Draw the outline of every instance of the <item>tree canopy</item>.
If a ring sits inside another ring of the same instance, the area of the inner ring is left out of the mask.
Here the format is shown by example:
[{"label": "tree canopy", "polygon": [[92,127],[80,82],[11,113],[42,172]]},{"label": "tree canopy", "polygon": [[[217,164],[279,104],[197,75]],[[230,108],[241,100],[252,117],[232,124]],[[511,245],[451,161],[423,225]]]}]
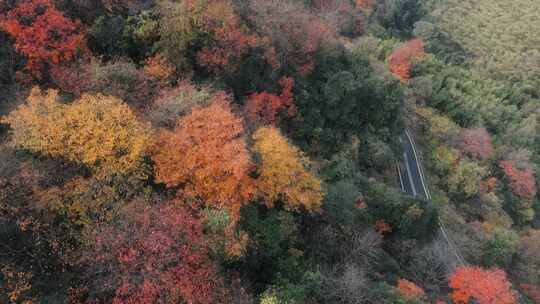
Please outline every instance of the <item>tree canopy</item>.
[{"label": "tree canopy", "polygon": [[140,122],[132,110],[119,99],[103,95],[84,95],[72,104],[63,104],[58,101],[58,92],[50,89],[45,95],[39,88],[35,87],[28,98],[27,103],[20,106],[2,121],[11,125],[12,131],[12,141],[15,146],[46,155],[62,157],[70,161],[81,163],[104,174],[122,174],[140,168],[149,144],[151,134],[145,124]]}]

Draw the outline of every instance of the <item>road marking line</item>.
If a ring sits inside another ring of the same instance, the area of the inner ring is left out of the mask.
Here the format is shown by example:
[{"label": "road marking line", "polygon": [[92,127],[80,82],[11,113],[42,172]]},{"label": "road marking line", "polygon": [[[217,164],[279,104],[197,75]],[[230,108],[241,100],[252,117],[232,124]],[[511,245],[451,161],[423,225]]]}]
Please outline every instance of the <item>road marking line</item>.
[{"label": "road marking line", "polygon": [[405,133],[410,142],[413,149],[416,165],[418,169],[420,177],[425,194],[428,199],[432,199],[431,198],[430,194],[425,185],[425,183],[422,169],[420,168],[414,142],[409,134],[408,130],[406,129],[405,128]]},{"label": "road marking line", "polygon": [[414,183],[413,182],[412,176],[409,164],[407,160],[408,159],[406,150],[403,154],[404,154],[406,169],[409,178],[409,182],[411,186],[413,192],[413,196],[416,196],[417,194]]},{"label": "road marking line", "polygon": [[[458,261],[462,265],[467,265],[464,259],[459,251],[457,247],[449,236],[447,232],[444,224],[438,216],[437,221],[440,229],[446,241],[452,250]],[[424,191],[429,201],[431,198],[429,191],[426,187],[424,179],[424,175],[422,169],[420,167],[418,158],[416,153],[415,144],[407,129],[405,129],[405,133],[412,147],[416,165],[418,170]],[[411,178],[410,171],[409,173],[410,168],[407,160],[406,163],[407,170],[409,174],[409,178]],[[404,152],[404,156],[407,156],[406,152]],[[400,142],[402,142],[401,137],[400,138]],[[413,193],[415,190],[413,187]],[[412,182],[412,178],[410,181]]]},{"label": "road marking line", "polygon": [[397,165],[398,173],[400,181],[401,188],[402,192],[405,192],[404,184],[403,183],[403,179],[401,174],[399,162]]}]

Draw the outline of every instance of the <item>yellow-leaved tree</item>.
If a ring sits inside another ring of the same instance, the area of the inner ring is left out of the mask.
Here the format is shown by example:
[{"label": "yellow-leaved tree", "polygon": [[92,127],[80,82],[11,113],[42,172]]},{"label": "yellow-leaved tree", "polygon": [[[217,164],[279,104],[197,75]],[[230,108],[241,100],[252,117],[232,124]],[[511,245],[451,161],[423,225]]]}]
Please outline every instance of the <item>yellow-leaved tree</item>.
[{"label": "yellow-leaved tree", "polygon": [[141,168],[142,158],[146,151],[150,138],[149,126],[140,122],[130,108],[119,99],[114,97],[101,95],[84,95],[73,103],[65,104],[59,102],[57,90],[49,90],[45,95],[39,88],[34,87],[26,102],[1,120],[11,126],[11,134],[12,142],[16,147],[55,157],[61,157],[77,163],[86,165],[97,173],[107,175],[132,173],[136,172]]},{"label": "yellow-leaved tree", "polygon": [[287,141],[275,127],[264,127],[258,129],[253,135],[255,152],[260,155],[260,161],[259,176],[256,183],[258,191],[263,198],[268,207],[272,207],[275,202],[281,199],[284,203],[284,207],[288,210],[297,210],[304,208],[309,211],[315,211],[319,209],[323,198],[323,193],[321,187],[321,180],[305,169],[309,161],[302,152]]}]

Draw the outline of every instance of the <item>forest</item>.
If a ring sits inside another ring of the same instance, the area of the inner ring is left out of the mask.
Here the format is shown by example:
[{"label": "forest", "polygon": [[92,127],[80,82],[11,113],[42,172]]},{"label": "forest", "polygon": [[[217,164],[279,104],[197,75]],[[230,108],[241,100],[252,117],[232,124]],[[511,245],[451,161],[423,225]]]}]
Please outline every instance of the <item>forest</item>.
[{"label": "forest", "polygon": [[[540,2],[536,0],[0,0],[0,303],[12,304],[325,304],[540,304],[540,106]],[[405,163],[401,133],[405,131],[414,139],[418,170],[430,196],[413,195],[404,190],[399,164]]]}]

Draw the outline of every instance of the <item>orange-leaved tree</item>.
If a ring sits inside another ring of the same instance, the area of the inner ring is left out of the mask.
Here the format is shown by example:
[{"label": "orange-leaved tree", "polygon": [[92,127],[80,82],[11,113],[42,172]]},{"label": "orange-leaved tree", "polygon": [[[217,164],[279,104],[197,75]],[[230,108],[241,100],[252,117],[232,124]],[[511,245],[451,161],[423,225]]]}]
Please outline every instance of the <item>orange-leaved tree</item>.
[{"label": "orange-leaved tree", "polygon": [[304,208],[309,211],[317,210],[320,206],[323,198],[323,193],[321,187],[321,181],[315,176],[306,170],[305,166],[308,164],[308,160],[299,149],[290,144],[281,134],[278,129],[271,127],[261,127],[253,135],[255,152],[260,156],[260,161],[259,176],[256,182],[258,191],[267,205],[271,208],[276,201],[282,200],[286,209],[291,210],[297,210]]},{"label": "orange-leaved tree", "polygon": [[246,105],[247,114],[249,119],[254,122],[260,122],[264,124],[275,124],[277,121],[278,115],[281,110],[287,110],[287,114],[290,118],[296,114],[296,109],[293,102],[293,96],[292,89],[294,85],[294,79],[289,77],[282,77],[279,82],[282,88],[281,94],[279,96],[267,92],[255,93],[250,96]]},{"label": "orange-leaved tree", "polygon": [[242,204],[249,200],[254,191],[251,179],[248,174],[253,166],[243,136],[244,131],[241,120],[233,114],[229,102],[229,98],[222,92],[214,95],[210,106],[194,108],[190,114],[180,119],[173,131],[161,130],[152,157],[155,164],[156,180],[170,187],[180,187],[179,195],[199,199],[209,204],[227,208],[235,218]]},{"label": "orange-leaved tree", "polygon": [[160,54],[158,54],[145,60],[144,70],[144,74],[159,81],[162,85],[166,85],[170,83],[172,79],[172,77],[175,72],[175,66],[170,63],[165,57]]},{"label": "orange-leaved tree", "polygon": [[372,9],[375,4],[375,0],[356,0],[356,2],[355,2],[357,7],[363,9]]},{"label": "orange-leaved tree", "polygon": [[474,299],[480,304],[512,304],[517,303],[516,293],[512,290],[511,285],[507,278],[506,274],[503,270],[497,269],[487,270],[474,266],[468,267],[460,267],[449,277],[449,286],[454,290],[451,295],[453,301],[457,304],[467,304],[470,300]]},{"label": "orange-leaved tree", "polygon": [[35,87],[27,99],[27,103],[20,106],[1,121],[11,126],[11,134],[13,145],[34,152],[55,157],[62,157],[72,161],[86,165],[98,173],[107,175],[140,172],[143,157],[146,151],[150,138],[148,126],[140,122],[130,108],[119,99],[113,97],[101,95],[84,95],[78,100],[71,104],[63,104],[58,101],[57,91],[49,90],[47,94],[43,94],[39,88]]},{"label": "orange-leaved tree", "polygon": [[400,295],[404,298],[409,300],[418,299],[419,299],[425,296],[425,294],[424,290],[412,282],[408,280],[404,279],[399,279],[397,283],[397,288]]},{"label": "orange-leaved tree", "polygon": [[424,44],[422,40],[418,39],[412,39],[394,50],[389,58],[389,68],[391,72],[403,82],[407,82],[410,77],[410,71],[413,60],[421,59],[424,55]]},{"label": "orange-leaved tree", "polygon": [[80,21],[70,19],[61,12],[56,9],[52,0],[22,0],[17,6],[0,17],[0,28],[6,32],[15,39],[15,47],[17,51],[26,57],[27,61],[24,69],[32,78],[41,79],[44,75],[46,69],[52,66],[56,66],[64,62],[74,60],[79,54],[83,54],[87,52],[85,41],[85,31]]}]

